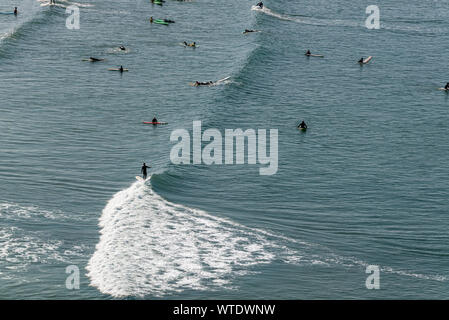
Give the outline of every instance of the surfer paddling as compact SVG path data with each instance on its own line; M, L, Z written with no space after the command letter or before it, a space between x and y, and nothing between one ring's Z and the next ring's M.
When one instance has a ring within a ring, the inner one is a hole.
M151 168L151 166L147 166L146 163L143 163L143 165L141 169L141 171L144 181L147 177L147 168Z
M213 81L203 82L196 81L194 84L194 86L208 86L214 84L214 82Z
M18 10L16 6L14 9L14 15L17 15L18 14Z
M257 6L261 9L263 9L263 4L264 3L260 2L255 6Z

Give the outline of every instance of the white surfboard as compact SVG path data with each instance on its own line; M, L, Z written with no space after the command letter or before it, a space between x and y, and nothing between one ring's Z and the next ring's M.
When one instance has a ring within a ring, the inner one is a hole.
M229 75L228 77L221 79L215 82L218 83L219 83L227 80L231 78Z
M136 176L136 180L140 182L145 182L145 181L142 177L138 176Z
M438 88L438 90L443 91L449 92L448 91L449 89L442 88Z
M367 57L367 58L363 60L363 64L365 64L369 63L372 59L374 57L371 56Z

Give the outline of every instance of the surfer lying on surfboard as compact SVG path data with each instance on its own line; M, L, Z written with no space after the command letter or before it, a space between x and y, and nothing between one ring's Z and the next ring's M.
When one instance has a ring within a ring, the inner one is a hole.
M196 81L194 84L194 86L208 86L214 84L214 82L213 81L203 82Z
M141 169L141 173L142 173L144 181L147 177L147 168L151 168L151 166L147 166L146 163L143 163L143 165Z
M83 61L87 61L94 62L104 61L106 59L100 58L89 57L88 59L83 59Z
M371 61L372 57L373 56L370 56L365 59L363 57L357 62L361 64L366 64Z
M190 44L185 41L183 42L185 46L192 47L196 47L196 42L190 43Z
M309 51L311 50L307 50L307 52L305 54L306 56L311 57L324 57L324 55L317 54L313 54Z
M245 29L245 32L244 30L243 34L252 33L261 32L258 30L253 30Z

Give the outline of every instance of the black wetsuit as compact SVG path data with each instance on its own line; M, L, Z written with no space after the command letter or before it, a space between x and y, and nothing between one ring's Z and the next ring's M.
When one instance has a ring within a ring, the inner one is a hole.
M147 168L151 168L148 166L146 166L145 162L141 169L141 172L143 176L143 179L146 179L147 177Z
M449 90L449 83L447 83L444 88L444 89Z
M298 127L302 129L307 129L307 126L303 120L302 122Z

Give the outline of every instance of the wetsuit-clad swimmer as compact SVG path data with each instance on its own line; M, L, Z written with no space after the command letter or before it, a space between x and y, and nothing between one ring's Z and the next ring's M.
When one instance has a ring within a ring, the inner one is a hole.
M298 128L303 129L307 129L307 126L305 122L303 120L298 126Z
M141 173L142 173L144 181L147 177L147 168L151 168L151 166L147 166L146 163L143 163L143 165L141 169Z
M307 56L310 56L311 54L310 50L306 50L308 51L304 54Z
M16 6L14 9L14 15L17 15L18 14L18 10Z
M126 49L123 45L118 48L121 49L123 51L127 50Z
M124 70L123 66L120 66L119 70L120 72L124 72Z
M357 62L363 64L364 62L364 58L363 57Z
M445 90L449 90L449 81L445 86L444 88Z
M263 4L264 3L260 2L255 6L261 7L259 8L262 9L263 8Z
M157 124L158 121L156 117L154 117L152 121L153 124Z

